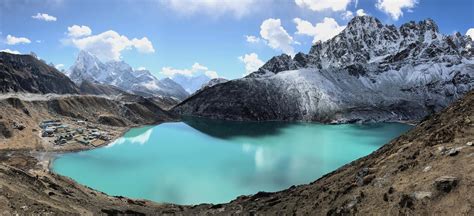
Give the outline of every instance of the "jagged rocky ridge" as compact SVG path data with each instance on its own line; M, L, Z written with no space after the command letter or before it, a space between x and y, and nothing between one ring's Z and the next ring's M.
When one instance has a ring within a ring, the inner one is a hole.
M470 90L474 84L474 52L472 38L458 34L446 36L440 33L434 21L429 19L417 23L411 22L404 24L398 28L392 25L383 25L378 19L368 16L359 16L352 19L343 31L328 41L315 43L308 54L298 53L293 58L284 54L272 58L257 71L243 78L216 85L190 97L173 109L180 114L235 120L296 120L330 122L375 121L419 120L430 113L438 111Z
M168 78L161 80L158 79L147 70L135 70L128 64L122 61L101 62L97 57L85 51L80 51L74 64L66 73L76 84L81 85L82 81L87 81L104 85L112 85L130 93L148 97L157 96L162 96L173 97L182 100L189 95L179 84Z

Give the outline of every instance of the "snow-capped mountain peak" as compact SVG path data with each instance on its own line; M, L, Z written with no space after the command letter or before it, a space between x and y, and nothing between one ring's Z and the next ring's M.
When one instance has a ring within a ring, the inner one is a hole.
M272 58L257 71L242 79L233 80L205 89L174 108L180 114L239 120L302 120L330 122L416 120L441 109L470 90L474 88L474 52L472 38L457 33L452 35L441 35L435 21L428 19L418 22L411 21L398 27L391 25L384 25L378 19L368 16L357 16L350 21L345 29L332 38L324 42L316 42L308 53L298 53L293 57L283 54Z
M180 85L170 85L169 82L163 82L151 74L151 72L147 70L135 70L124 61L116 61L102 62L94 55L86 51L80 51L74 64L66 73L75 83L79 84L84 81L115 86L129 92L146 96L167 96L174 97L181 100L188 96L188 94Z

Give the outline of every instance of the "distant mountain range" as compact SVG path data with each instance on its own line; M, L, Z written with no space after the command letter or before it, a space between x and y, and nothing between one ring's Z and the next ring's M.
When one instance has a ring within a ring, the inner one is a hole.
M72 81L79 85L84 81L105 85L109 85L117 87L127 92L144 96L164 96L173 97L183 101L189 94L179 84L168 78L160 80L155 77L147 70L135 70L128 64L122 61L117 61L103 62L93 55L85 51L80 51L74 64L65 73L70 77Z
M179 74L177 74L173 76L172 75L171 79L182 86L189 94L191 94L195 92L200 89L200 88L211 80L211 78L210 78L204 74L194 76L190 76Z
M440 110L473 88L474 84L474 45L471 38L458 33L451 35L442 35L434 21L429 19L417 23L413 21L402 25L398 28L393 25L384 25L378 19L368 16L359 16L352 19L343 31L328 41L315 43L308 54L298 53L293 57L284 54L272 58L257 71L243 78L215 85L193 95L175 107L174 111L180 114L232 120L294 120L332 122L418 120L431 113Z

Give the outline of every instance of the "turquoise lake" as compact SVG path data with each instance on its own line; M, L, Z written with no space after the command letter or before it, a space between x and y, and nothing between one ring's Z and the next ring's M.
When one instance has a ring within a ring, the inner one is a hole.
M162 202L182 204L217 203L227 202L241 195L253 194L259 191L278 191L293 185L309 183L347 163L371 153L394 138L410 129L410 125L395 123L360 124L325 125L310 123L288 123L276 122L252 123L218 121L199 119L191 119L186 121L132 129L109 146L87 151L63 154L57 157L52 164L53 172L70 177L82 184L111 195L118 195Z

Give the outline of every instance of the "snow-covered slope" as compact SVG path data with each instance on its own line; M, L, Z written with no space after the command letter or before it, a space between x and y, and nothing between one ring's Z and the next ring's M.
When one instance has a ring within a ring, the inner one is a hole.
M80 51L80 52L74 64L66 73L75 83L79 85L84 81L89 81L89 82L116 86L128 92L145 96L167 96L176 98L182 100L189 95L180 85L168 79L160 80L154 76L147 70L135 70L128 64L122 61L101 62L97 57L85 51Z
M458 34L446 36L439 33L437 25L430 19L417 23L413 22L405 23L399 29L392 25L383 25L375 18L366 15L353 18L342 32L328 41L315 43L308 54L299 53L292 58L287 55L276 56L270 60L257 71L244 78L227 82L207 89L194 95L175 107L175 111L185 115L190 115L239 120L298 120L332 122L372 121L416 120L444 107L474 87L474 52L472 38Z

